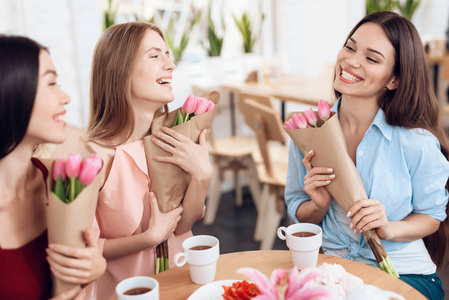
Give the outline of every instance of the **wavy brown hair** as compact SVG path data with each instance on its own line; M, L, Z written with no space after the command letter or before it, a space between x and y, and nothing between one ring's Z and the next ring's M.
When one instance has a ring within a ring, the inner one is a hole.
M384 30L395 50L395 64L393 70L394 75L399 77L398 87L394 90L383 89L378 97L378 106L384 110L387 123L393 126L401 126L407 128L422 128L431 132L439 141L442 153L448 158L449 150L448 140L440 114L439 104L434 90L426 57L422 42L416 28L408 19L393 12L382 11L368 14L352 29L347 38L344 45L359 27L365 23L370 22L378 25ZM449 218L447 217L441 224L438 231L431 235L424 238L428 251L439 268L444 264L445 255L448 251L449 245ZM337 100L342 94L334 90ZM449 204L445 211L449 216Z
M94 52L92 64L90 94L90 112L87 130L87 140L103 143L104 145L104 141L120 137L120 140L115 142L114 146L120 145L128 139L133 132L134 126L134 114L131 102L131 77L136 55L145 34L148 30L152 30L156 32L165 40L163 33L157 26L149 23L141 22L130 22L112 26L105 30L97 42Z

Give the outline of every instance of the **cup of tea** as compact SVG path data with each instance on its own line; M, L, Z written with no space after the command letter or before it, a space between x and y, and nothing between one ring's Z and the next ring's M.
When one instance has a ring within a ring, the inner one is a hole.
M137 276L135 277L131 277L121 281L116 287L116 291L117 299L120 300L159 300L159 285L157 280L151 277L143 276Z
M322 244L322 230L318 225L307 223L297 223L299 224L294 224L287 227L282 226L278 228L277 233L278 237L283 240L286 240L287 247L289 248L294 266L300 270L302 270L307 267L315 267L317 264L319 250Z
M199 235L188 238L182 243L183 252L175 253L174 260L175 265L179 267L185 265L183 264L188 263L189 273L192 281L196 284L204 284L213 282L215 278L217 261L220 253L219 248L219 240L215 237L207 235Z

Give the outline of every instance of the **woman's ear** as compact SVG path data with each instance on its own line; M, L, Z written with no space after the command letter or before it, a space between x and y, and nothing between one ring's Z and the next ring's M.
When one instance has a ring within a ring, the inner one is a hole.
M398 87L399 77L397 76L393 76L392 78L386 86L387 89L390 90L394 90Z

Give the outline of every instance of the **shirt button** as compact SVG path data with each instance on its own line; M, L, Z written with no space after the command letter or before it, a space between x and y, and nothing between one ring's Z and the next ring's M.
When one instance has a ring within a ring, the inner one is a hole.
M358 153L361 157L363 155L363 151L359 151Z

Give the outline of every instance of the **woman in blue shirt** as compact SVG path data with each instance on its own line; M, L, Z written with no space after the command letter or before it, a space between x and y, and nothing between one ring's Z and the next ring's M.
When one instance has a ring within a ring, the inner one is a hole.
M323 227L323 249L326 254L339 256L376 266L375 258L361 234L370 229L376 229L401 279L413 286L430 299L444 299L444 293L440 280L436 273L436 264L441 265L446 251L447 238L443 238L449 224L446 220L448 195L446 187L449 175L448 142L439 114L438 102L433 90L423 47L418 32L409 20L391 12L378 12L366 16L354 27L338 55L333 86L338 100L332 108L338 115L349 153L363 181L369 199L359 199L346 214L325 188L336 177L331 168L311 166L312 150L304 157L293 142L290 147L288 175L285 196L290 218L296 222L305 222L319 224ZM439 250L435 247L439 241Z

